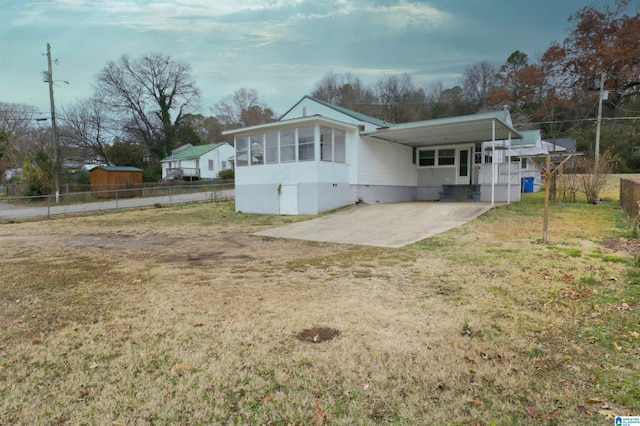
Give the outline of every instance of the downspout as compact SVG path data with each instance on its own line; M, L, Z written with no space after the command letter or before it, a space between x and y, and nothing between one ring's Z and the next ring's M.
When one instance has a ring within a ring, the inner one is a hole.
M495 176L496 170L495 163L496 165L495 151L496 147L495 143L496 143L495 139L496 135L495 120L494 118L492 121L492 170L491 193L491 206L494 207L495 203Z

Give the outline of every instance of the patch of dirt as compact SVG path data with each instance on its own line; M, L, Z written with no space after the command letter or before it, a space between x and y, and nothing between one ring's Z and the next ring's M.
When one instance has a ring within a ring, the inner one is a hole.
M335 329L324 327L313 327L315 328L307 329L303 330L296 335L296 338L301 341L313 343L319 343L331 340L336 337L340 335L339 331Z
M611 238L606 238L608 239L603 240L603 245L609 249L618 252L624 252L629 253L635 256L640 255L640 239Z
M76 246L83 246L105 248L134 248L152 246L165 246L174 244L182 240L182 238L161 236L153 234L140 236L125 234L106 234L91 234L79 235L70 239L69 244Z

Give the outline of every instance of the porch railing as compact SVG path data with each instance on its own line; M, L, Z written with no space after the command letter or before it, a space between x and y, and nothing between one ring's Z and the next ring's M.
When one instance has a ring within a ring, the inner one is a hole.
M499 185L506 185L510 182L511 185L520 185L521 181L521 169L520 162L513 162L509 163L499 163L495 164L495 173L494 180L491 179L494 174L494 169L493 164L482 164L480 167L478 179L480 185L490 185L492 181Z
M201 176L199 168L167 168L167 176L171 176L177 178L183 178L181 179L188 178L186 179L193 178L200 178Z

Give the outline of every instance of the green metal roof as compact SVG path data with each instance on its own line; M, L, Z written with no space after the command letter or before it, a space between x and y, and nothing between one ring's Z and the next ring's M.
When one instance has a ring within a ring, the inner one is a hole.
M184 159L193 158L197 158L211 151L216 149L224 144L224 142L220 143L201 145L194 146L183 150L169 156L163 159L162 161L169 160Z
M100 168L109 171L141 171L143 170L135 167L127 166L98 166L93 169L98 168Z
M515 139L511 141L511 146L515 148L524 146L535 145L537 141L540 134L540 129L534 130L521 130L520 132L524 138L520 139Z
M338 112L351 117L357 120L366 122L370 123L379 127L388 127L393 125L393 124L383 120L373 117L339 106L333 104L310 96L305 96L283 115L284 117L299 104L305 99L309 99L322 105L332 109Z

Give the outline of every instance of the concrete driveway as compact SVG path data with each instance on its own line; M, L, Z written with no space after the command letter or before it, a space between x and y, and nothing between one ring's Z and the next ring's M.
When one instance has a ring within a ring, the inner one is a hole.
M462 203L452 202L404 202L402 203L386 203L366 205L356 205L326 216L311 220L259 232L253 235L327 242L367 245L396 248L419 241L463 224L483 214L492 208L490 203L466 202Z

